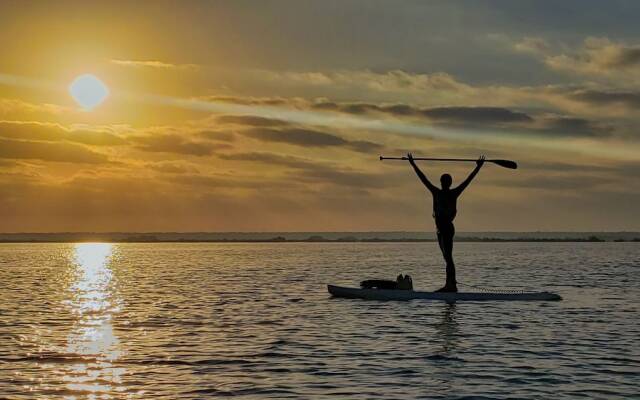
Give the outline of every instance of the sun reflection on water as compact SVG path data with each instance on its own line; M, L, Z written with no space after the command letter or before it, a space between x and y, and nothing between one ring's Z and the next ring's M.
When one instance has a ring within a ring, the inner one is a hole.
M111 267L113 245L106 243L81 243L74 246L75 280L69 291L70 298L66 303L77 317L73 330L68 337L66 351L69 356L82 360L82 362L71 365L64 378L68 390L90 398L110 399L110 393L123 391L121 375L125 372L122 368L117 368L113 364L122 354L119 341L113 330L112 315L120 310L120 302L114 285ZM74 394L67 399L77 399Z

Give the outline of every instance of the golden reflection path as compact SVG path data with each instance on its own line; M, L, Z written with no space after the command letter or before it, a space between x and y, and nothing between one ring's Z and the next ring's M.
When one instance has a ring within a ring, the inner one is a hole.
M93 399L112 399L114 393L127 391L122 384L122 376L126 370L112 365L122 354L120 343L112 327L112 316L120 310L121 303L113 281L111 266L114 245L106 243L80 243L75 245L73 261L75 270L73 271L74 281L70 287L66 303L72 313L76 315L75 324L67 340L66 352L69 357L81 361L70 365L63 378L66 383L67 395L64 399L73 400L82 398Z

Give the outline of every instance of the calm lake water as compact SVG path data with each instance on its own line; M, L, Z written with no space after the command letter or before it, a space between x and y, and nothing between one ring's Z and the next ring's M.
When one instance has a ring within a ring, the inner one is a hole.
M338 398L342 399L455 398L609 399L640 398L640 243L463 243L456 246L459 282L490 288L552 290L565 297L562 302L383 302L331 299L326 292L326 283L356 285L361 279L411 273L418 288L431 289L441 286L445 272L435 243L86 244L1 244L0 254L0 399L58 398L69 399L189 399L234 396L242 398Z

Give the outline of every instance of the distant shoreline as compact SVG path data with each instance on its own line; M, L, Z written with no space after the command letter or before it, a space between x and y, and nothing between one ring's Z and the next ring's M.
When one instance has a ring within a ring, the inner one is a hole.
M323 234L311 234L298 232L277 234L261 233L110 233L26 233L0 234L0 243L65 243L88 242L133 243L392 243L437 242L435 235L428 233L417 233L411 236L411 232L392 232L344 233L335 232ZM632 232L606 233L597 234L589 233L574 233L575 237L563 233L548 233L546 238L544 232L524 233L506 233L486 233L482 235L462 233L455 242L476 243L508 243L519 242L548 243L558 242L562 243L581 242L640 242L640 233Z

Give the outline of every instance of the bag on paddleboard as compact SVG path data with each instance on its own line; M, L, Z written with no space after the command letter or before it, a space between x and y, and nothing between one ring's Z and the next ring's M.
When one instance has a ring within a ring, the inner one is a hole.
M413 286L412 279L408 274L404 276L400 273L395 281L383 279L377 279L365 280L360 283L361 288L370 289L381 289L404 290L413 290Z

